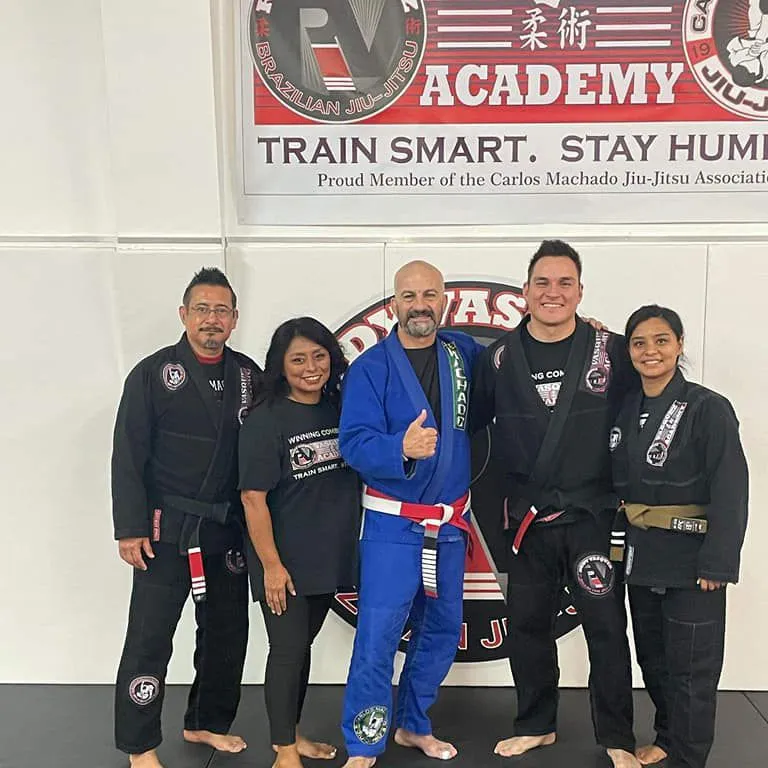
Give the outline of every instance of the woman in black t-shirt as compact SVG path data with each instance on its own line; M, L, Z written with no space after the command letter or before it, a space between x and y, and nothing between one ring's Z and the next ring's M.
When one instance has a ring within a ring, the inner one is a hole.
M265 698L277 768L301 768L301 757L334 759L336 747L304 739L297 731L309 675L311 645L323 623L337 589L356 585L360 500L358 477L342 458L338 448L339 384L348 362L332 333L315 319L305 317L287 321L275 330L266 358L262 387L240 433L239 454L240 484L250 541L248 556L252 593L261 605L270 644L265 676Z

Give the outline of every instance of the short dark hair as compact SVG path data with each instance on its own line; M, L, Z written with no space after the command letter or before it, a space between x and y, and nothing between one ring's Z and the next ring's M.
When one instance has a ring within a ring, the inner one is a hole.
M217 267L202 267L193 277L184 292L182 302L185 307L189 307L190 296L193 288L199 285L218 286L228 288L231 294L232 300L232 309L236 309L237 303L236 295L226 275Z
M265 360L265 368L256 400L261 401L267 399L272 400L287 396L290 390L284 375L284 357L293 339L303 337L319 345L328 351L331 361L330 377L324 389L324 395L330 400L338 403L341 380L348 366L348 362L338 341L331 331L317 320L311 317L300 317L285 321L274 331Z
M656 304L646 305L639 308L632 313L627 321L624 333L626 344L629 345L631 337L639 324L649 319L658 318L667 322L678 341L682 340L684 333L683 325L679 314L673 310Z
M545 257L565 257L571 259L576 267L579 280L581 282L582 269L582 265L580 257L577 251L565 241L557 239L543 241L531 259L528 266L527 279L530 282L535 265L539 260Z

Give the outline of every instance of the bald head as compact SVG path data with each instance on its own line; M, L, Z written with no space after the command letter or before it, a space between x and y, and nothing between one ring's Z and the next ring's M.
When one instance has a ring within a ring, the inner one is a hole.
M429 283L437 287L441 293L444 291L444 279L442 274L437 268L425 261L421 260L414 260L404 265L395 273L394 282L394 291L396 296L402 289L403 285L411 283L415 280L425 284Z
M434 343L435 335L442 318L446 303L443 274L435 267L425 261L417 260L404 265L396 272L394 283L395 294L392 300L392 308L398 320L398 336L405 347L426 346Z

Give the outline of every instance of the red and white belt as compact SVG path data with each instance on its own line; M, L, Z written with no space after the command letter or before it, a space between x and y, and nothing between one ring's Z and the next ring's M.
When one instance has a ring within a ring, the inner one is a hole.
M438 504L432 505L401 501L368 486L363 488L362 506L366 509L391 515L400 516L420 524L424 529L424 537L421 560L422 568L422 583L427 597L437 598L437 540L440 527L446 524L452 525L469 534L470 530L469 524L463 516L470 508L470 495L469 491L451 504Z

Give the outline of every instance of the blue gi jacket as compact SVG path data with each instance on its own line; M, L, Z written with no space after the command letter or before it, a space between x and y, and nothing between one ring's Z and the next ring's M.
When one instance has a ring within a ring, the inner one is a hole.
M344 380L339 439L341 452L347 462L359 473L366 484L399 500L426 504L451 503L468 492L470 481L470 441L468 427L468 404L471 374L476 356L483 347L467 334L440 330L437 335L438 365L441 401L441 427L435 455L428 459L405 462L402 455L403 438L408 427L423 408L428 412L424 427L438 427L423 389L397 335L396 326L387 337L358 357L349 368ZM403 518L365 509L362 538L422 544L424 528ZM443 525L440 531L439 540L458 539L463 535L455 526Z

